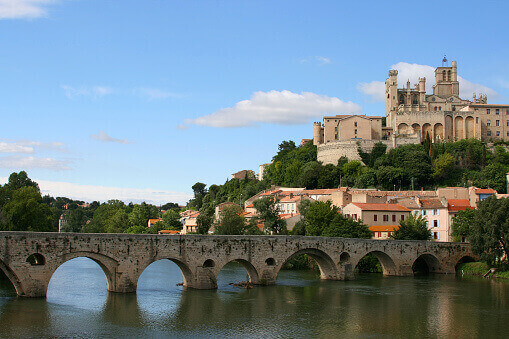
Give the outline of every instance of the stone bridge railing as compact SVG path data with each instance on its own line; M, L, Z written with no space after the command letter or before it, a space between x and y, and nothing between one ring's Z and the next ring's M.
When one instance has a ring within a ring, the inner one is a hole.
M240 262L246 269L253 284L274 284L279 271L287 260L296 255L307 254L316 260L319 266L322 279L341 280L354 279L353 271L359 260L369 253L373 253L380 261L384 275L404 276L413 274L412 266L418 260L424 261L432 273L454 273L456 264L464 259L474 257L468 244L421 241L402 241L293 236L225 236L203 235L150 235L56 233L0 232L0 268L13 284L19 296L44 297L50 280L57 268L65 262L76 257L87 257L98 263L105 273L109 291L123 293L136 292L138 279L146 267L159 259L169 259L176 263L181 269L185 286L198 289L210 289L217 288L216 278L223 266L232 261Z

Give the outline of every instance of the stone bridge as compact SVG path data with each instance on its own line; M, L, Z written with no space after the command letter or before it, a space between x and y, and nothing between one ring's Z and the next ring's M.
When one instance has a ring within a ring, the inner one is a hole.
M354 279L353 271L359 260L369 253L373 253L380 261L384 275L405 276L413 274L412 266L418 261L424 262L431 273L455 273L455 266L460 262L474 257L468 244L421 241L402 241L293 236L229 236L207 235L152 235L4 232L0 232L0 268L12 283L20 296L35 297L44 297L51 277L58 267L67 261L79 257L87 257L98 263L105 273L109 291L123 293L136 292L139 277L150 264L160 259L168 259L176 263L182 271L184 286L199 289L217 289L216 278L223 266L232 261L242 264L247 271L251 282L260 285L275 284L278 273L287 260L301 253L313 257L319 266L322 279L339 280Z

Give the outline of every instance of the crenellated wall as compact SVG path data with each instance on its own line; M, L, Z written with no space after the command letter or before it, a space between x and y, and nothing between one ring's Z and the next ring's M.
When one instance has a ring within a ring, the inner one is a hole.
M87 257L98 263L105 273L109 291L123 293L136 292L138 279L146 267L159 259L170 259L181 268L185 287L203 289L217 288L216 278L223 266L232 261L240 262L246 269L252 283L263 285L275 283L279 270L288 259L299 254L308 254L316 260L320 268L322 279L340 280L353 279L353 270L360 259L370 252L379 258L385 275L403 276L412 274L412 265L419 257L425 260L431 272L442 273L454 273L456 264L466 256L473 257L469 244L419 241L401 241L289 236L268 236L156 235L103 234L45 233L15 232L0 232L0 267L15 286L18 295L30 297L44 297L50 280L56 269L65 262L76 257Z

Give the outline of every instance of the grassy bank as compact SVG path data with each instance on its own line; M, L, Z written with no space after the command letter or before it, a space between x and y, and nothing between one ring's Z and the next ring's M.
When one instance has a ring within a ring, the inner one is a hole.
M466 263L460 264L457 270L458 273L468 275L483 276L490 268L490 266L483 262L470 262ZM509 279L509 271L497 271L494 275L494 277L499 278Z

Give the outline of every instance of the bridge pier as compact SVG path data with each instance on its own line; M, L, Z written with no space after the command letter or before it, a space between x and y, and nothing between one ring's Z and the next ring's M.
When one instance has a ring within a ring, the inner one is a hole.
M217 289L217 283L216 278L210 268L200 266L196 268L194 282L190 283L188 282L185 286L192 288L205 290L208 289Z

